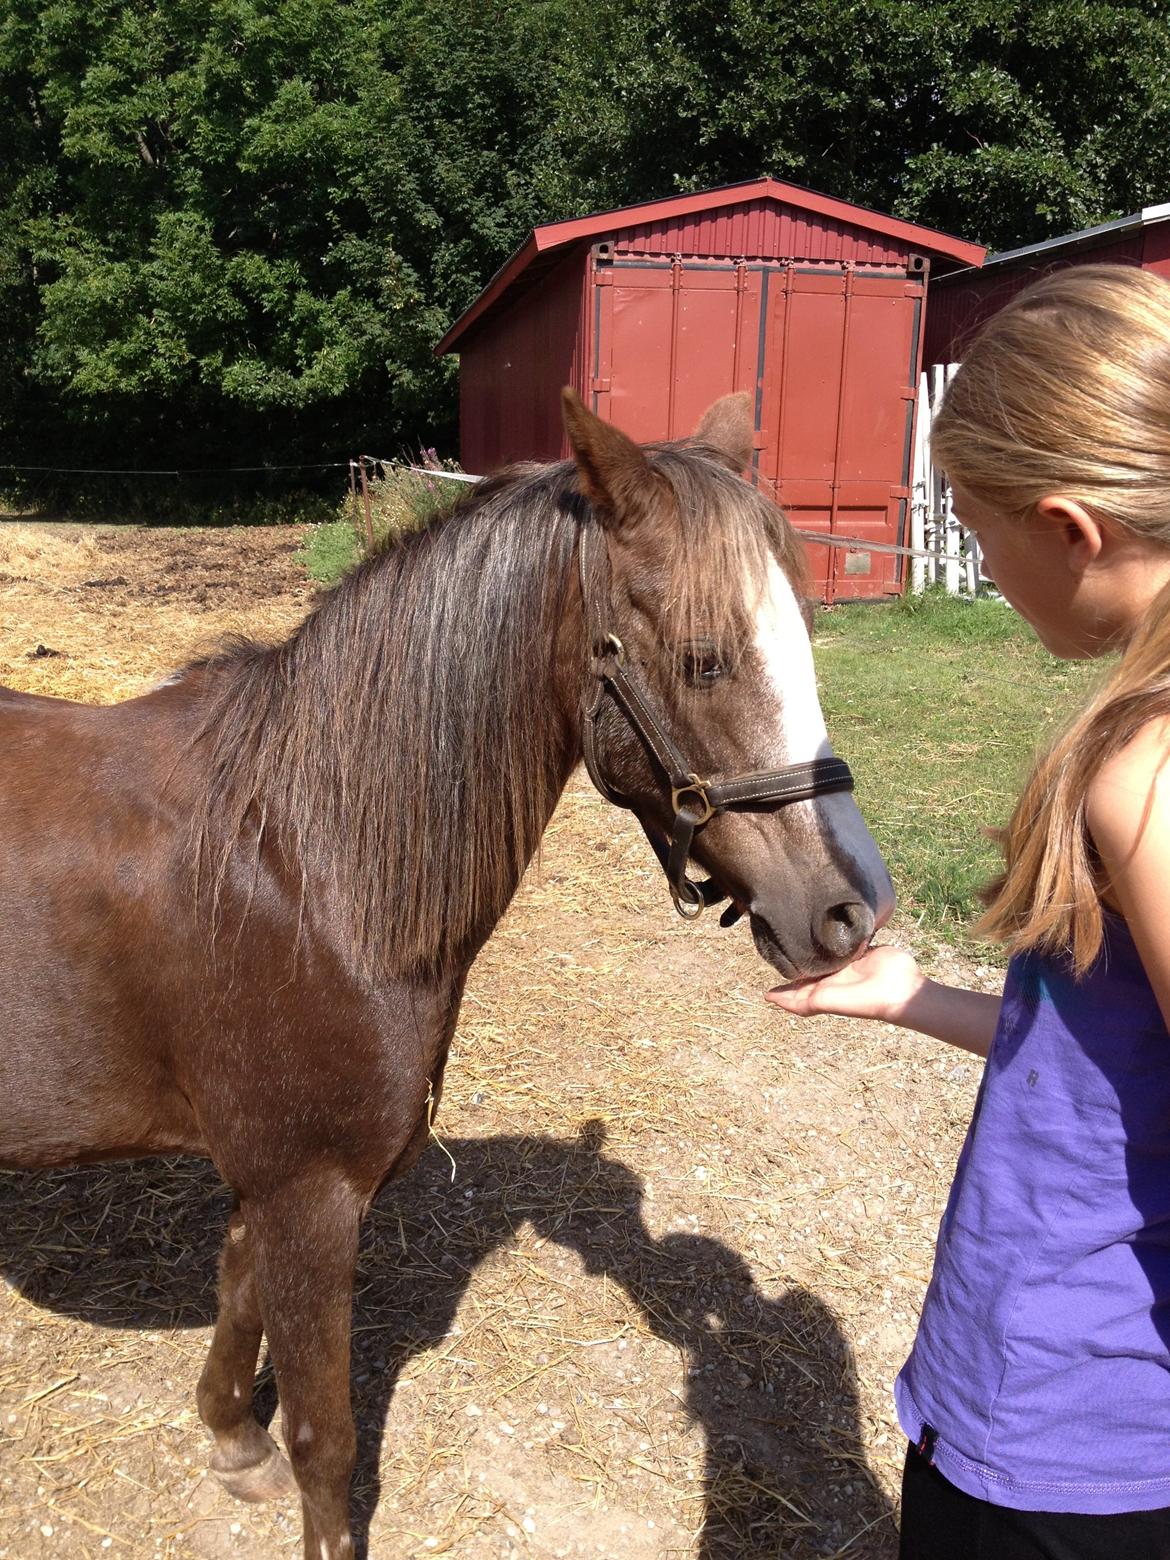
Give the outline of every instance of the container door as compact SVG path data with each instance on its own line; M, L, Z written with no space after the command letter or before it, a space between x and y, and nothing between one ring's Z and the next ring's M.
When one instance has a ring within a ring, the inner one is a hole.
M756 391L762 270L733 262L679 260L667 258L619 259L593 261L592 408L641 443L692 434L709 405L722 395L739 390Z
M904 572L898 556L867 550L864 542L901 543L906 534L924 280L901 273L869 273L835 268L790 266L771 268L766 276L761 377L759 479L774 492L797 528L859 538L856 548L808 546L816 590L826 602L899 594Z

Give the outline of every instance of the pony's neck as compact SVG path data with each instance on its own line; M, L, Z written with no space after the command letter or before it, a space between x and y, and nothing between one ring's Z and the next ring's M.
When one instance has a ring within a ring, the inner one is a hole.
M226 661L209 729L214 751L206 815L238 841L248 816L259 817L300 871L306 890L324 887L356 964L372 979L437 973L465 967L505 911L580 753L578 707L585 662L584 625L572 566L577 526L568 468L553 467L497 482L465 508L358 567L283 646L269 654L239 654Z

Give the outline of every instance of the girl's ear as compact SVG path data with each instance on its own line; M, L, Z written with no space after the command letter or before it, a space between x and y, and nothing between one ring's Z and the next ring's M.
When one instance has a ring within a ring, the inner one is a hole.
M590 411L571 388L561 390L564 423L585 494L597 507L601 524L616 530L636 522L648 508L655 479L643 451L625 434Z
M1076 500L1057 494L1042 497L1034 507L1034 514L1048 524L1054 532L1062 536L1066 549L1065 555L1071 571L1079 575L1096 562L1107 540L1107 531L1100 521Z
M751 394L745 391L727 395L714 402L703 416L693 437L695 441L711 448L738 474L743 472L751 460L754 446L754 425Z

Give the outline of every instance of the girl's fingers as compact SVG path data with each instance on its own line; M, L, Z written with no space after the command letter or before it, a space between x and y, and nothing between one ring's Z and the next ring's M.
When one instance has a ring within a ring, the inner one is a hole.
M798 1016L809 1016L811 1012L809 991L805 988L776 988L766 994L765 1000L771 1004Z

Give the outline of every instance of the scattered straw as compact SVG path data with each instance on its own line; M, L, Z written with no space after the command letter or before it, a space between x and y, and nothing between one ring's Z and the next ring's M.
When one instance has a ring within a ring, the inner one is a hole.
M428 1080L428 1088L426 1105L428 1134L451 1164L451 1180L454 1184L457 1171L456 1161L436 1132L433 1127L435 1103L432 1080Z

